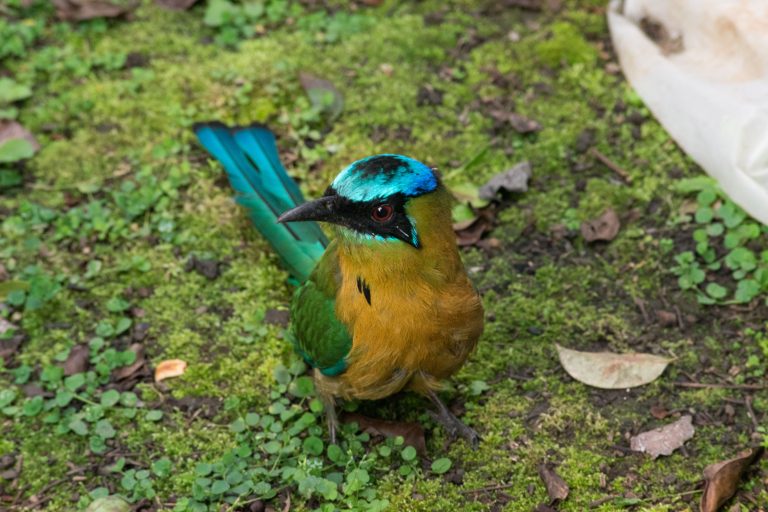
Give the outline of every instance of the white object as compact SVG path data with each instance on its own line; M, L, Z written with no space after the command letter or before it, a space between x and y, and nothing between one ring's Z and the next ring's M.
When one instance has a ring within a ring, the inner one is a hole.
M731 198L752 216L768 225L768 0L615 0L611 0L608 12L608 21L612 37L624 74L652 112L681 147L714 178ZM649 20L657 29L662 25L667 44L651 40L642 30L641 22L647 27Z

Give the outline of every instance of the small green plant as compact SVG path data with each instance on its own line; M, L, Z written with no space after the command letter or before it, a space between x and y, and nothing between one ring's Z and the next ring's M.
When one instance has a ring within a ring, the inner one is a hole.
M95 337L89 342L88 349L89 370L66 376L62 366L54 364L44 365L38 374L32 367L25 364L5 371L13 378L12 383L17 386L33 383L41 388L50 398L40 395L22 398L18 388L13 386L0 390L0 414L14 418L38 418L42 424L51 426L57 435L73 434L86 439L91 453L100 454L106 451L110 440L116 436L115 422L123 422L134 418L141 404L136 394L130 391L121 392L115 389L105 389L114 370L132 364L137 356L133 351L121 351L109 346L103 337ZM56 359L61 362L66 361L70 354L68 350L57 355ZM161 411L156 411L161 414L155 421L163 417Z
M61 282L64 277L54 277L44 273L38 266L28 266L22 273L23 280L21 281L11 290L7 294L6 301L9 305L24 309L26 311L31 311L39 309L52 300L61 289Z
M210 0L206 8L204 19L204 23L217 30L216 42L225 46L236 46L240 40L250 38L263 31L269 26L285 21L289 17L301 15L302 8L298 2L292 2L288 0L269 0L262 2L235 2L228 0Z
M692 233L695 250L681 252L675 256L676 265L670 270L678 277L680 289L696 291L698 302L705 304L748 303L762 294L768 293L768 251L761 249L768 240L768 229L749 218L747 214L727 197L712 179L700 177L681 181L678 185L678 190L686 194L696 194L696 208L693 215L684 217L682 221L693 223L696 227Z
M261 413L249 412L238 417L228 425L235 438L235 446L217 460L198 463L194 469L194 479L189 496L178 501L173 509L177 512L205 512L219 510L221 503L229 503L234 510L257 500L270 500L288 487L306 500L315 499L324 504L315 510L330 511L345 508L356 510L377 511L386 509L388 502L377 497L375 489L375 478L394 468L402 478L413 478L420 472L418 455L415 448L405 445L403 437L389 438L376 446L369 446L370 434L360 432L355 424L341 425L337 444L327 444L323 426L323 404L312 396L314 392L312 379L304 374L307 366L298 360L288 368L280 366L275 369L276 387L270 394L271 404ZM447 472L452 464L448 458L441 458L432 463L432 472L436 474ZM240 402L232 401L224 406L237 411Z

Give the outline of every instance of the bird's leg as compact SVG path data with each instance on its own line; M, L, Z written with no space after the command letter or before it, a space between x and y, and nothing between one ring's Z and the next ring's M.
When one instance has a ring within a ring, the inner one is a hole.
M474 448L478 446L480 439L479 434L473 429L465 424L454 415L450 411L433 390L429 389L426 394L436 407L438 412L431 414L435 420L442 424L451 438L455 438L457 435L461 435Z
M336 412L336 406L335 399L331 396L318 393L318 396L322 402L325 410L328 429L331 444L336 444L336 433L338 424L338 420Z

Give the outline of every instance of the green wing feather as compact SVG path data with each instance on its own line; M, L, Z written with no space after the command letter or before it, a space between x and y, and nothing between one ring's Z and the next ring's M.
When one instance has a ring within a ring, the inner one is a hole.
M306 282L295 291L291 308L293 341L297 351L310 366L317 368L325 375L334 376L341 374L346 368L346 358L352 346L352 339L346 327L335 315L335 299L339 284L340 274L335 242L331 242L325 253Z

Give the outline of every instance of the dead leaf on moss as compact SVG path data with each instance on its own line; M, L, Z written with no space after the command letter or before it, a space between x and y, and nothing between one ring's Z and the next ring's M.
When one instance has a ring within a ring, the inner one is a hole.
M548 495L552 503L566 499L569 493L569 487L565 481L558 475L550 464L541 464L538 469L538 473L541 479L544 483L546 487Z
M654 460L661 455L671 455L674 451L682 446L685 442L693 437L695 431L692 422L692 417L686 414L676 421L665 426L641 433L635 436L630 439L630 446L633 451L644 452L650 454Z
M735 494L742 476L749 466L763 454L763 447L743 450L734 458L709 465L704 470L705 485L700 505L700 512L715 512L729 499Z
M184 361L179 359L163 360L158 364L155 370L155 382L159 382L166 379L176 377L183 375L187 367L187 363Z
M144 346L138 343L134 343L128 349L136 354L134 362L127 366L119 368L113 371L113 378L118 381L130 378L135 374L145 365L144 350Z
M462 247L476 245L480 241L484 234L492 229L496 218L496 212L494 206L488 206L477 211L477 217L464 221L453 224L453 228L457 238L457 244Z
M192 7L198 0L155 0L156 4L167 9L174 10L186 10Z
M480 188L478 194L480 199L491 200L497 199L499 192L507 192L511 193L516 192L520 193L528 191L528 182L532 174L531 165L529 161L524 161L517 164L510 169L496 175Z
M332 82L302 71L299 75L299 80L313 106L327 115L332 122L342 113L344 105L344 100L342 95Z
M22 139L28 141L32 146L35 151L39 150L40 146L33 134L23 127L22 125L15 121L6 120L4 121L0 121L0 145L6 141L13 139Z
M600 217L582 223L580 229L582 236L587 242L600 241L611 241L616 237L619 231L621 224L617 214L612 208L607 208Z
M344 413L341 419L343 423L347 423L356 422L361 430L372 435L377 435L387 437L393 437L402 436L406 445L413 446L421 456L426 454L426 447L424 429L418 422L410 422L390 421L372 418L356 413Z
M89 348L84 345L76 345L71 349L67 358L63 365L64 373L65 376L70 376L79 373L85 372L88 368L90 353Z
M58 18L67 21L79 21L97 18L111 18L123 16L131 12L137 8L139 4L138 0L51 0L56 8Z
M561 364L569 375L580 382L595 387L605 389L625 389L650 383L660 376L671 360L666 358L650 354L634 353L619 354L607 352L584 352L568 349L557 344L556 346Z

